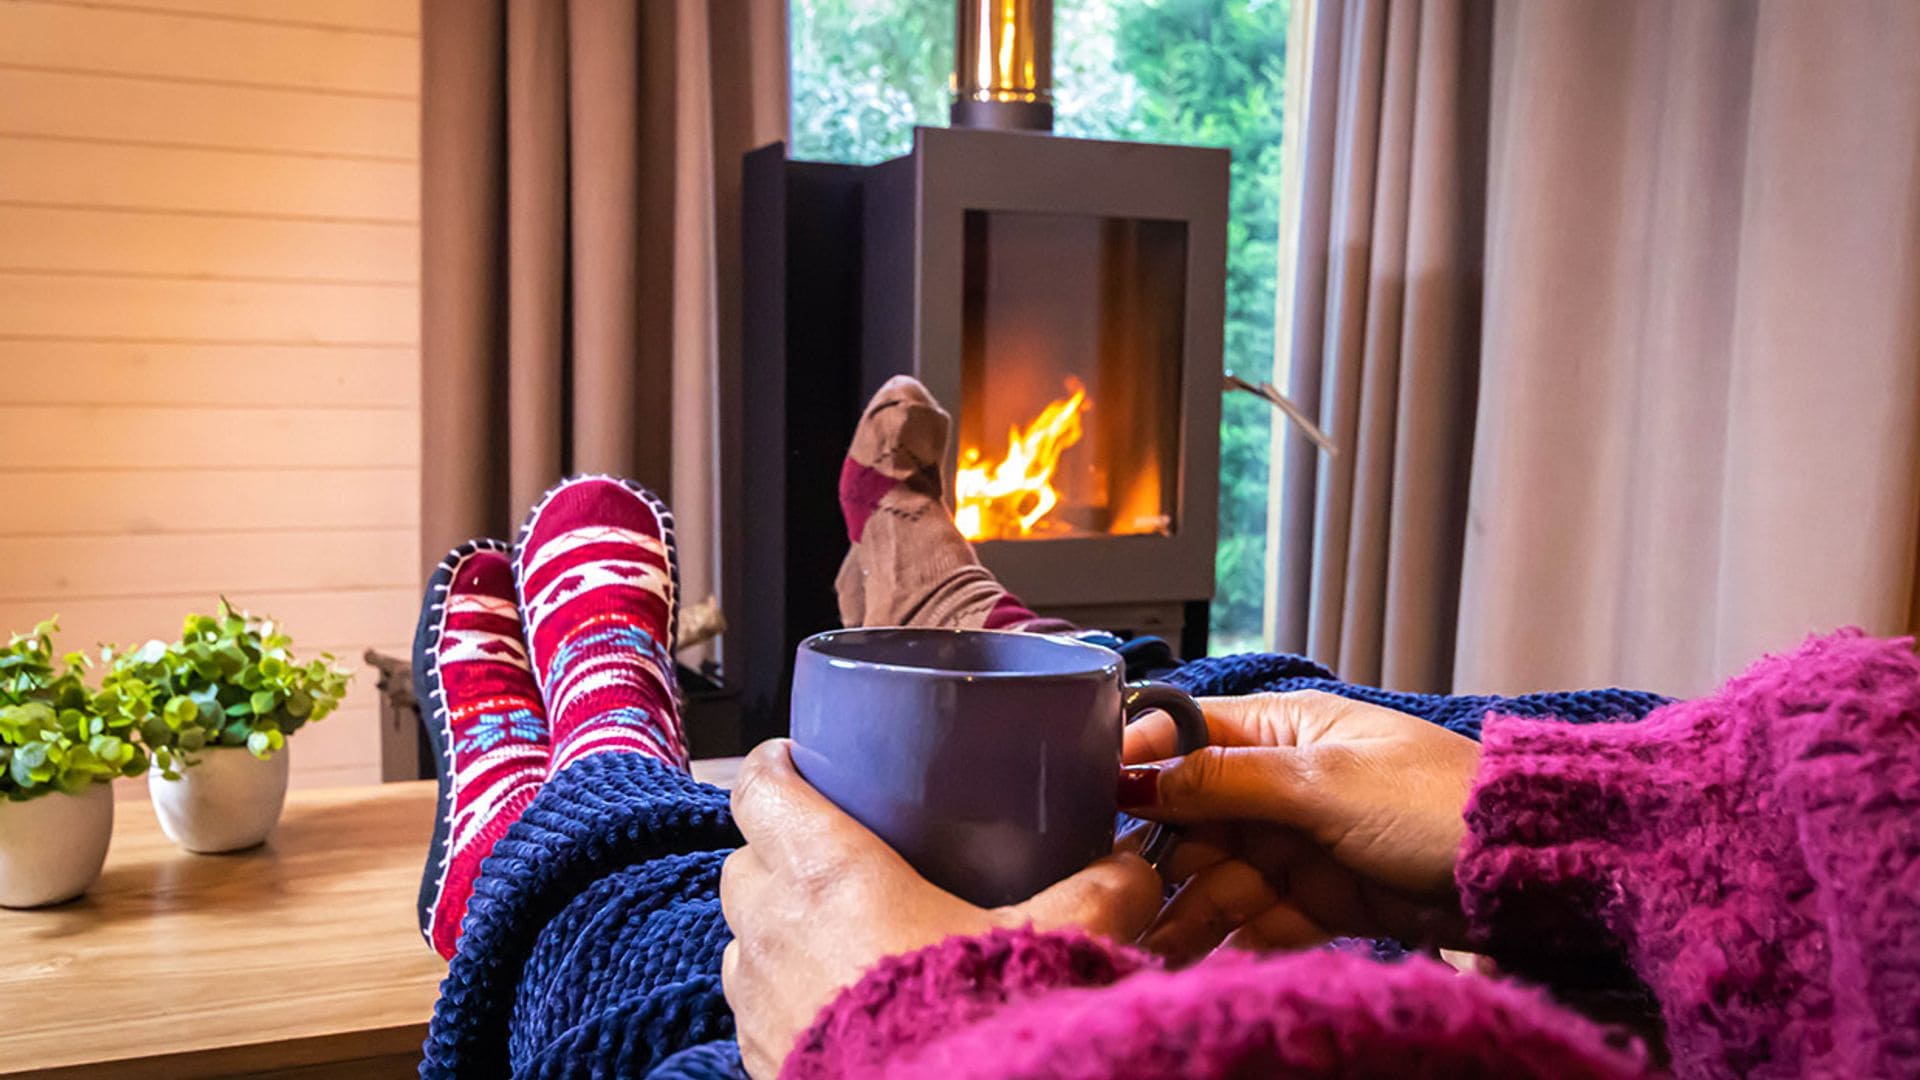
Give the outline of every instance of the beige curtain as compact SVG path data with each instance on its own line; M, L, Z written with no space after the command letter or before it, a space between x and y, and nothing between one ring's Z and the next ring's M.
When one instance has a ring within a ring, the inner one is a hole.
M1290 438L1285 479L1307 478L1281 505L1282 542L1293 545L1275 600L1283 637L1358 678L1377 670L1388 685L1510 691L1613 682L1700 693L1759 653L1843 622L1896 633L1912 622L1920 493L1920 8L1906 0L1759 3L1592 0L1493 0L1490 22L1459 2L1327 0L1315 38L1316 61L1336 15L1342 38L1334 73L1315 71L1312 93L1333 96L1327 159L1327 210L1302 195L1302 232L1326 215L1324 303L1293 310L1293 389L1331 425L1342 452L1308 461ZM1461 91L1429 110L1421 73L1455 72L1455 88L1476 84L1425 47L1432 26L1462 20L1462 57L1485 27L1487 84L1484 111ZM1412 179L1404 229L1396 215L1399 157L1417 162L1435 139L1462 155L1452 188ZM1444 259L1413 259L1416 223L1472 215L1477 203L1483 250L1463 241ZM1461 282L1438 295L1462 297L1450 335L1433 336L1412 316L1427 279ZM1394 89L1418 84L1414 122L1395 125ZM1314 298L1311 249L1293 295ZM1367 208L1368 227L1339 227L1351 207ZM1409 372L1443 373L1415 390Z
M1616 681L1683 693L1702 692L1761 652L1791 646L1806 632L1854 622L1881 633L1906 627L1920 509L1920 43L1920 5L1908 1L1628 4L1504 4L1497 15L1485 332L1457 680L1498 691Z
M1350 679L1424 691L1445 688L1451 668L1471 450L1480 315L1491 5L1471 0L1328 2L1319 4L1313 22L1300 186L1296 275L1282 341L1290 351L1289 396L1318 415L1339 451L1328 456L1290 426L1277 426L1281 474L1275 616L1276 648L1316 656Z
M636 478L668 496L679 518L684 594L697 599L718 590L721 416L737 407L739 157L752 147L786 137L786 12L783 0L425 0L423 16L423 561L429 565L467 537L508 536L540 492L563 475L600 470Z

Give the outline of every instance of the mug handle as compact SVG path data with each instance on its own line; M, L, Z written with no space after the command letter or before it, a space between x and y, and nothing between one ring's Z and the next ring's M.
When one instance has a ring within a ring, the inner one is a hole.
M1124 689L1123 706L1123 724L1131 724L1140 714L1155 710L1164 711L1173 719L1176 729L1178 755L1185 755L1209 745L1209 734L1204 714L1192 697L1185 692L1169 684L1156 682L1129 683ZM1178 829L1166 824L1152 824L1141 850L1142 856L1157 869L1178 841Z

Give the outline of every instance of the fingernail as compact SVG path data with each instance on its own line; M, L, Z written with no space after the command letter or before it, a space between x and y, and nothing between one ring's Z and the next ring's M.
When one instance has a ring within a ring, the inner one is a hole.
M1160 765L1129 765L1122 768L1116 788L1118 804L1121 810L1150 806L1157 802L1157 792L1161 769Z

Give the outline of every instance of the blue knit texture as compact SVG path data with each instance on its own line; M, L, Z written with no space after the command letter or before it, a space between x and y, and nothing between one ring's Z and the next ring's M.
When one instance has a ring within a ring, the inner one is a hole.
M740 840L727 812L727 794L643 755L607 754L583 759L549 781L484 864L423 1050L422 1077L605 1077L650 1075L692 1080L743 1075L719 978L721 952L731 938L718 906L718 868ZM1200 660L1163 674L1165 680L1201 696L1316 689L1405 711L1476 739L1488 712L1582 723L1637 719L1668 699L1641 691L1607 690L1501 697L1406 694L1343 683L1322 666L1292 655L1249 654ZM1158 665L1152 645L1125 649L1134 676Z
M1282 654L1241 654L1191 661L1163 678L1197 696L1224 696L1266 692L1318 690L1390 708L1422 718L1478 741L1485 717L1492 714L1529 718L1552 718L1571 723L1605 722L1638 719L1672 699L1645 691L1610 689L1535 693L1517 696L1419 694L1387 690L1342 682L1323 666L1301 657Z
M580 760L547 783L483 864L423 1050L422 1077L642 1075L676 1052L702 1042L731 1039L731 1021L719 989L719 959L728 937L718 910L719 861L741 841L728 816L726 793L641 754L604 754Z

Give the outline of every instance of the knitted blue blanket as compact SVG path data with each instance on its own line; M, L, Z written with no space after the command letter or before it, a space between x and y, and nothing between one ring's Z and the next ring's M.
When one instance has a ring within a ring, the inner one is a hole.
M719 977L719 958L730 937L718 904L719 865L740 840L728 815L726 794L648 758L608 754L584 759L549 781L483 866L424 1047L422 1077L585 1076L738 1077L742 1073ZM1163 676L1195 695L1234 695L1269 691L1322 690L1404 711L1477 739L1488 712L1580 723L1641 718L1668 699L1646 692L1603 690L1499 697L1406 694L1343 683L1323 667L1298 657L1260 654L1198 660ZM1136 668L1145 653L1128 649Z

